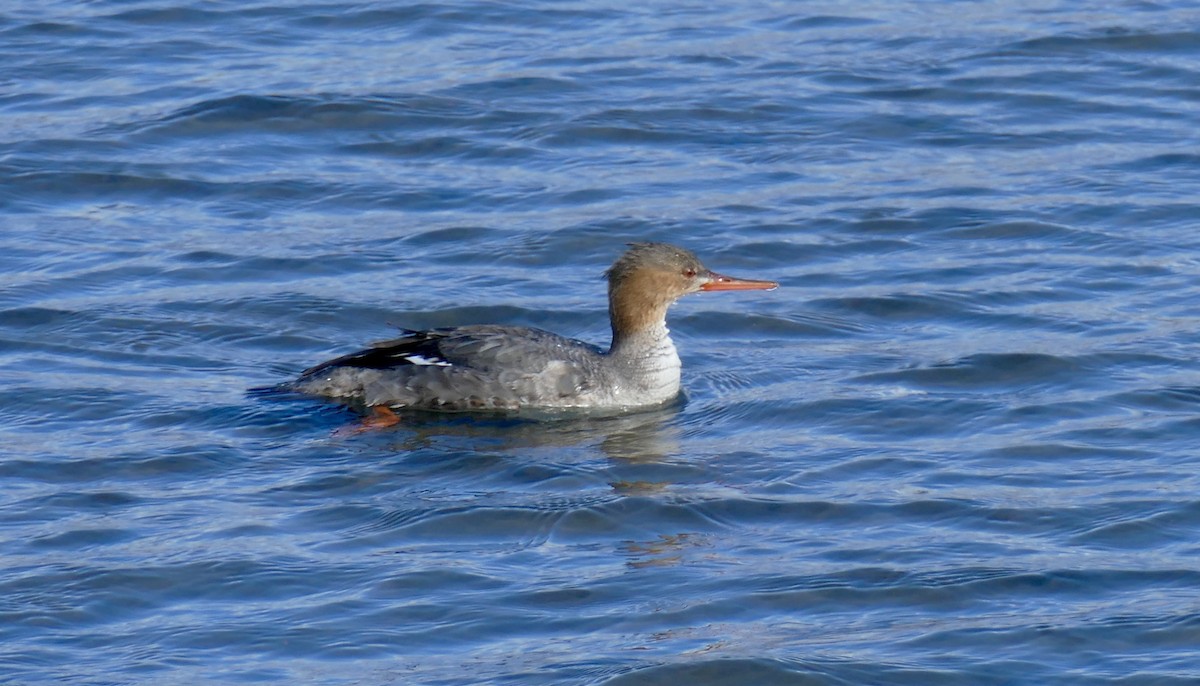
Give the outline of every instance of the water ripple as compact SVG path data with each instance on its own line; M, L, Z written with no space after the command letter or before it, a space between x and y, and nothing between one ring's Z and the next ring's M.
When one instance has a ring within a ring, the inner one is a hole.
M989 684L1193 683L1197 661L1198 407L1195 162L1197 34L1193 7L1175 1L1089 7L1015 4L691 5L256 3L222 6L179 0L14 8L0 16L0 216L1 525L0 670L13 683L635 683ZM685 243L719 271L780 280L777 292L689 295L670 312L687 398L657 411L596 418L412 417L388 431L357 432L354 410L268 390L313 363L409 328L492 322L541 327L606 345L604 270L627 240Z

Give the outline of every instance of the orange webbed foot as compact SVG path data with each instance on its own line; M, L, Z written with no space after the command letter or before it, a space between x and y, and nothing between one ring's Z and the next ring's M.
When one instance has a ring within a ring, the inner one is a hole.
M376 430L390 427L400 423L402 418L387 406L378 405L370 407L371 413L355 426L341 428L335 432L336 436L358 435L367 431Z

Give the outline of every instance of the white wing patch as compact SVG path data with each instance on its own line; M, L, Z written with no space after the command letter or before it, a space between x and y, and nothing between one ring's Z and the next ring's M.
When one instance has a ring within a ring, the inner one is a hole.
M418 354L408 354L402 356L404 360L414 365L423 366L452 366L451 363L442 359L426 357Z

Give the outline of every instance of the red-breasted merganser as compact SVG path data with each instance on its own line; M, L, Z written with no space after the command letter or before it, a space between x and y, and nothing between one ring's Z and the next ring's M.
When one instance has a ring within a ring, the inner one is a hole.
M373 344L371 348L337 358L305 371L290 387L296 391L374 408L377 415L394 415L390 410L483 411L555 410L568 408L614 410L662 405L679 394L681 364L665 322L666 311L680 296L701 291L774 290L776 282L734 278L709 271L691 251L662 243L634 243L607 271L612 341L608 350L531 327L476 325L407 332L401 337Z

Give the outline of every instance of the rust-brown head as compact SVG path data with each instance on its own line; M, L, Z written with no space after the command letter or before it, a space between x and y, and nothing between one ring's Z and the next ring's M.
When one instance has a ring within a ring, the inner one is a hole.
M633 333L663 321L666 309L682 295L703 291L772 290L778 287L777 282L736 278L716 273L705 267L693 253L686 249L663 243L631 243L629 248L606 273L609 283L610 314L612 318L615 337Z

